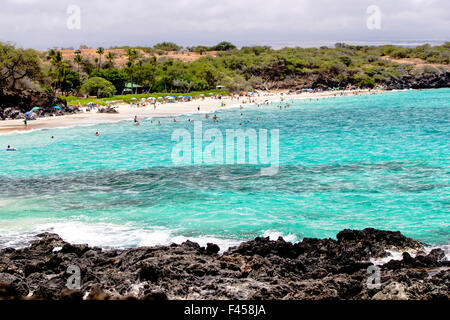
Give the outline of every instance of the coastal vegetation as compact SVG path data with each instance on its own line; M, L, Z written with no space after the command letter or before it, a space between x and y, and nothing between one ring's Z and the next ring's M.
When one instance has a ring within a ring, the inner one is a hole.
M193 92L209 92L213 89L222 88L230 92L238 92L256 90L318 88L345 88L360 87L364 88L406 86L412 83L403 83L401 80L412 76L426 78L448 77L450 60L450 41L436 47L427 44L415 47L400 47L391 45L377 46L360 46L338 43L332 48L327 47L315 48L288 48L276 49L266 46L243 47L239 49L229 42L222 42L212 47L202 46L184 48L172 42L164 42L151 47L122 47L120 53L100 47L95 50L96 56L92 59L86 58L78 49L75 56L68 60L57 48L41 53L34 50L18 48L9 43L0 43L0 85L2 89L15 90L23 88L39 89L54 95L69 96L93 95L99 98L111 98L115 95L130 94L172 93L189 94ZM192 61L185 61L171 57L170 52L176 52L180 54L199 53L199 57ZM445 79L434 86L448 86Z
M108 97L102 98L99 97L95 98L82 98L75 96L61 96L61 98L71 105L85 105L91 103L101 105L106 105L108 100L112 102L117 101L121 101L127 103L131 103L134 99L138 100L153 97L157 99L166 97L169 94L165 92L161 92L157 93L144 94L122 95L116 95ZM201 96L218 95L224 96L231 94L227 91L221 90L211 90L209 91L200 91L190 92L189 96L193 98L200 98ZM183 93L179 92L177 93L170 93L171 96L177 97L181 95L187 95Z

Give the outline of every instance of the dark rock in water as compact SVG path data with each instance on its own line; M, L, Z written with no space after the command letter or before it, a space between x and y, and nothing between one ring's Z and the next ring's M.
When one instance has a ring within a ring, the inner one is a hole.
M355 230L344 230L337 235L337 240L305 238L301 242L294 244L285 241L281 238L275 241L265 238L259 238L243 243L235 248L230 248L222 255L217 254L221 248L208 242L206 248L188 240L180 245L146 247L123 250L104 250L83 245L68 244L57 235L48 233L38 235L38 240L32 242L29 247L17 250L9 248L0 250L0 299L13 299L17 298L63 300L82 300L140 299L149 300L186 299L436 299L448 299L450 281L449 264L442 249L433 249L427 255L422 244L397 232L366 229L361 231ZM379 287L370 286L373 265L371 259L390 256L387 250L396 250L404 253L401 260L392 260L379 266ZM73 276L79 276L79 288L68 288L69 279L73 280ZM79 274L67 271L74 266L78 267Z

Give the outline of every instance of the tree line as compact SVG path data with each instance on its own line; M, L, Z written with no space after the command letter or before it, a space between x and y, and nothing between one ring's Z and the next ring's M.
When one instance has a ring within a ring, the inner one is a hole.
M277 50L267 46L258 46L238 48L229 42L223 42L211 47L201 46L184 48L170 42L164 42L151 47L122 47L126 64L114 65L117 55L101 47L96 50L97 57L92 61L77 53L72 61L64 59L61 51L54 49L42 54L30 49L17 48L8 43L0 43L0 87L15 89L25 85L42 87L49 92L70 95L88 94L106 97L125 92L127 84L134 84L127 92L185 92L210 90L220 85L232 92L291 87L340 87L353 86L369 88L384 84L391 79L412 71L413 66L394 62L391 59L418 58L430 64L450 65L450 41L436 47L427 44L415 47L399 47L391 45L377 46L357 46L338 43L332 48L327 47L313 48L283 48ZM185 62L162 55L156 56L160 52L185 51L202 53L213 50L216 56L204 55L192 62ZM429 68L426 72L439 72L438 68Z

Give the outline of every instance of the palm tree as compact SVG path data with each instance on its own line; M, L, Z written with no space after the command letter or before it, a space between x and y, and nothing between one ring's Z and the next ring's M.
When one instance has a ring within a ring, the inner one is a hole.
M65 77L65 69L68 65L64 62L63 57L61 51L57 50L51 49L48 54L47 56L47 60L50 60L51 63L54 68L56 81L57 81L57 85L55 89L59 87L61 87L61 83L64 81ZM56 89L55 92L56 94Z
M136 50L131 48L127 48L126 56L128 57L127 68L129 69L130 75L130 82L133 89L133 72L134 62L137 58L138 54Z
M77 64L78 68L78 74L80 74L80 67L82 63L82 58L80 54L77 54L74 58L74 63Z
M101 58L104 53L104 49L103 47L99 47L96 52L99 56L99 62L98 67L97 69L99 70L101 66Z
M114 61L115 55L114 53L110 51L110 52L107 53L105 57L108 61L111 66L114 67Z

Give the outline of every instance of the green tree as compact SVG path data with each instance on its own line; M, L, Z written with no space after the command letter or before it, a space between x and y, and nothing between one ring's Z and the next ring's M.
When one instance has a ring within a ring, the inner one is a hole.
M104 49L103 47L99 47L96 52L99 56L99 61L97 69L98 71L101 67L101 62L102 56L104 53Z
M81 93L91 95L95 95L99 98L105 98L110 97L114 95L116 91L116 89L112 83L102 78L98 77L93 77L87 81L81 86L80 91Z
M211 47L210 50L215 51L229 51L237 48L236 47L236 46L229 42L224 41L222 42L221 42L215 46Z
M50 61L53 68L50 73L52 73L51 74L55 80L55 90L54 90L56 93L56 89L60 89L61 87L61 83L64 81L66 72L68 65L63 59L63 57L61 51L52 49L48 52L47 59Z
M72 93L77 92L80 87L81 83L80 74L70 69L65 70L65 76L63 81L61 83L61 90L64 94L72 92Z
M115 54L113 52L109 51L106 55L105 57L109 63L110 65L110 67L114 68L114 64Z
M158 50L169 51L178 51L182 49L182 47L172 42L162 42L162 43L155 44L153 48Z
M127 48L126 56L128 57L128 62L126 63L126 67L128 72L130 76L130 83L133 83L134 65L135 61L138 57L137 49Z
M92 74L93 77L100 77L105 79L112 83L116 89L116 94L119 93L123 92L125 85L129 78L129 76L125 70L123 69L119 69L111 68L109 69L104 69L97 72L97 71Z
M19 81L27 79L39 81L44 77L41 69L38 53L31 49L26 50L13 48L15 47L10 44L0 42L0 91L3 88L7 88L14 89Z
M77 54L74 58L74 62L77 66L78 68L77 70L80 75L80 67L83 61L83 60L80 54Z

